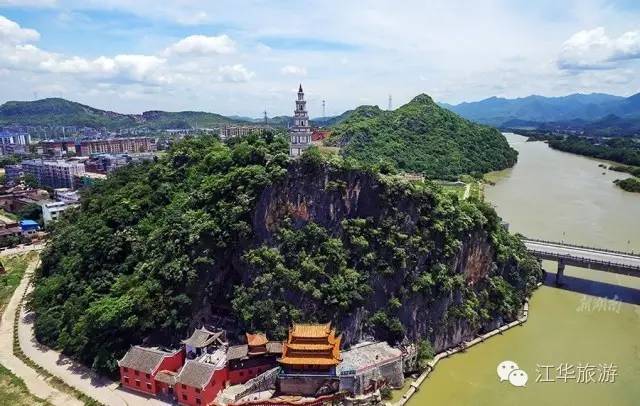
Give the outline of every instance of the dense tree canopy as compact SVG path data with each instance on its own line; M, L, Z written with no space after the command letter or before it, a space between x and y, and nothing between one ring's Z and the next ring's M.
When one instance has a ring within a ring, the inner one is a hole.
M343 147L343 154L368 164L389 163L401 170L409 172L419 172L431 177L444 178L454 178L461 174L483 173L506 168L514 165L517 158L517 152L510 148L504 136L497 130L486 126L475 124L435 104L429 96L423 94L416 97L409 103L393 111L384 111L374 106L363 106L355 110L340 124L336 126L328 143Z
M513 318L539 277L539 265L527 253L520 241L506 233L493 209L480 201L461 201L430 183L398 181L396 177L353 170L349 161L328 163L314 149L294 164L288 161L286 139L269 135L234 139L225 144L212 137L189 138L175 145L161 160L124 167L85 192L78 212L55 223L42 259L30 304L36 312L35 331L37 339L77 358L100 371L115 372L116 362L132 344L147 342L173 344L186 335L202 311L215 311L235 321L238 331L263 330L274 338L282 338L290 321L341 321L363 307L370 313L364 326L390 342L402 338L408 322L402 315L405 303L414 300L432 304L439 300L452 300L441 328L462 319L477 327L489 320ZM254 226L257 205L266 189L287 182L295 165L306 170L300 176L318 176L319 170L327 169L335 179L316 193L344 193L343 178L355 173L372 178L381 192L379 216L366 218L343 218L334 229L312 221L300 226L286 216L278 219L273 235L258 239ZM469 235L477 235L491 246L495 263L486 277L470 286L453 263ZM416 207L413 215L397 208L399 200ZM382 303L372 299L383 296Z

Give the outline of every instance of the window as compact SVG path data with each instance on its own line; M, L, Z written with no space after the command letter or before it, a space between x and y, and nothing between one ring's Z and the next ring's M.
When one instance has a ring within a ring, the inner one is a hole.
M125 376L124 378L124 382L127 384L129 384L129 378Z
M124 367L124 372L128 372L128 368L126 367Z
M198 388L196 388L196 393L200 393L202 391Z
M147 385L146 383L147 389L151 390L152 389L152 385L151 383L147 383Z
M186 389L186 385L185 384L181 384L182 389Z
M135 381L136 386L140 387L140 381L138 380Z
M138 376L139 374L140 373L136 370L135 372L134 370L134 375Z
M187 399L188 401L188 395L186 394L182 394L182 399L186 401Z
M198 398L196 398L196 404L199 405L201 404L201 400Z
M150 374L146 373L148 374L145 375L148 380L150 378Z

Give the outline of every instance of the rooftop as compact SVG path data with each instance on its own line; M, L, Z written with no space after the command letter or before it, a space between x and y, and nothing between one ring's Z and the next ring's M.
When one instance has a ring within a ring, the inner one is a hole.
M146 373L152 373L160 364L165 357L170 356L175 354L169 352L160 350L155 348L151 348L138 346L133 346L117 364L121 367L129 368Z
M354 346L349 350L342 352L342 362L338 367L338 373L345 373L354 372L401 358L402 354L401 350L391 347L385 342L365 342Z
M196 348L203 348L213 344L220 345L224 344L224 332L222 331L214 332L210 331L205 328L196 328L193 333L188 339L182 340L182 343L191 347Z
M314 338L320 338L329 336L331 329L331 323L321 324L300 324L294 323L292 328L290 330L291 335L295 337Z

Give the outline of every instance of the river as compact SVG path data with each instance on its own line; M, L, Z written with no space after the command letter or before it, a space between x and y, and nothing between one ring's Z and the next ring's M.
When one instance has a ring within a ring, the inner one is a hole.
M567 290L545 285L536 291L530 301L529 320L524 324L441 362L410 401L409 406L436 405L640 405L640 279L568 267L565 271ZM554 150L540 142L525 142L525 137L506 133L508 141L521 154L513 168L490 175L496 186L486 186L485 198L496 206L499 215L510 224L511 231L534 237L630 251L640 252L640 195L622 191L611 182L624 175L599 168L600 161ZM516 387L507 382L500 382L496 373L496 366L503 360L513 360L528 374L529 379L525 387ZM555 263L545 262L543 267L551 273L555 271ZM588 373L579 380L580 372L595 371L592 376ZM589 382L588 376L605 382ZM563 366L566 379L559 379Z

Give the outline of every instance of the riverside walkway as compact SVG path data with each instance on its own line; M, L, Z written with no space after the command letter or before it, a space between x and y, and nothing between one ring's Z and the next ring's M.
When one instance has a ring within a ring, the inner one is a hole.
M556 275L556 283L560 283L566 265L596 270L640 277L640 254L617 251L599 248L587 247L560 242L544 241L524 237L523 241L527 249L534 255L540 259L555 261L558 263L558 271Z

